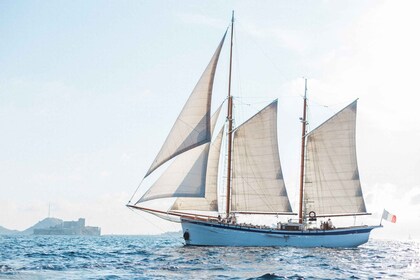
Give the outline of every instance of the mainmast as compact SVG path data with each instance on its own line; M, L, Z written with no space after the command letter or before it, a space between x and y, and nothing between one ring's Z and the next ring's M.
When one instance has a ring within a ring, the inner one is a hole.
M233 125L232 124L232 119L233 103L231 93L231 87L232 65L232 61L233 39L234 17L234 11L232 11L231 28L231 33L230 56L229 72L228 93L228 110L227 114L228 126L227 136L228 146L227 154L228 158L227 169L227 176L226 199L226 216L228 217L230 213L231 187L231 166L232 134Z
M301 153L301 160L300 179L299 200L299 223L303 223L303 191L304 175L304 171L305 149L305 140L307 120L306 120L307 98L307 80L305 77L305 89L304 98L303 117L301 118L302 126L302 132Z

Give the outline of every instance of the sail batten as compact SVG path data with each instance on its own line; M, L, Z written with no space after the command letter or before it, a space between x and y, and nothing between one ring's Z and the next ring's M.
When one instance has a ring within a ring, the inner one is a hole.
M235 131L233 143L233 150L232 203L231 208L233 212L291 212L291 208L283 178L278 150L277 135L277 99L240 126Z
M335 215L347 213L366 213L366 209L360 182L357 162L355 141L356 125L357 99L307 135L305 169L305 208L307 213L313 211L320 215Z
M211 101L214 77L218 60L226 34L225 33L209 64L206 68L174 124L169 134L162 147L145 176L146 177L163 164L176 156L188 151L189 150L211 141L211 123L210 119Z

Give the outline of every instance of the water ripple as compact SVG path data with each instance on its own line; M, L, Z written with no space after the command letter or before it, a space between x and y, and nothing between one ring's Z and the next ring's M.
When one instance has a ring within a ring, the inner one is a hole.
M174 279L362 279L375 278L420 279L420 247L418 243L412 242L384 241L372 240L368 243L356 249L300 248L242 248L210 247L184 247L181 238L159 236L155 237L131 236L74 237L58 236L19 236L0 236L0 279Z

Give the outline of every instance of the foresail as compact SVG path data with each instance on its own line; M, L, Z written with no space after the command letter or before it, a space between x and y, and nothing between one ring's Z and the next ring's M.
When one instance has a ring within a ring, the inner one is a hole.
M355 139L356 127L357 100L335 115L320 126L308 134L306 148L306 161L304 190L305 208L306 212L315 211L317 215L366 213L366 209L359 178L358 166L357 164Z
M283 178L280 162L277 137L277 99L235 130L233 145L232 202L231 209L235 212L261 212L284 213L292 211Z
M207 143L179 155L171 164L152 186L140 199L136 204L142 202L155 199L173 197L204 197L205 193L205 181L210 143Z
M171 209L174 210L186 210L209 211L218 211L217 191L218 171L219 162L221 146L224 129L223 126L216 138L210 147L207 168L205 188L205 196L202 198L186 198L182 197L177 199ZM212 116L212 121L214 118Z
M214 77L218 60L225 37L224 36L211 60L194 89L178 117L162 147L145 176L146 177L156 169L167 161L180 154L203 144L211 141L211 127L210 118L211 100Z

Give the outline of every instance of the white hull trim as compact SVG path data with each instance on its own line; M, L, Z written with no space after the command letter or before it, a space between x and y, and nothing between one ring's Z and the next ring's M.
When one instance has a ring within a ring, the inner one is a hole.
M371 230L382 226L361 226L335 229L325 230L312 230L294 231L263 228L247 227L235 225L181 218L183 233L186 245L199 246L240 246L271 247L275 246L282 247L288 246L295 247L319 247L342 248L349 248L356 247L367 242Z

